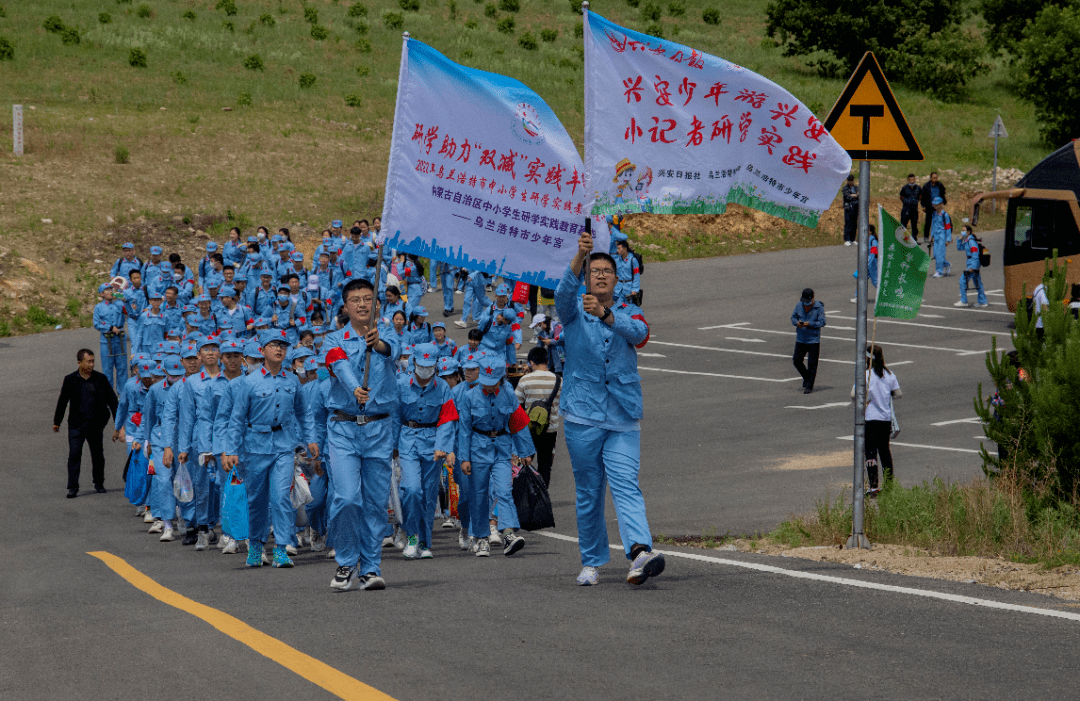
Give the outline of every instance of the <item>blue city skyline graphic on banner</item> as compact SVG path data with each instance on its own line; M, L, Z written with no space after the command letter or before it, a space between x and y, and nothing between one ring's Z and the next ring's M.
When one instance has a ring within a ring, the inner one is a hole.
M557 279L548 277L541 272L521 273L513 274L504 272L502 268L506 260L506 255L501 260L494 258L488 260L476 259L465 253L463 247L459 246L456 252L440 246L434 237L429 243L418 236L409 241L405 241L398 230L385 244L389 249L402 251L471 270L481 271L490 275L497 275L536 286L553 289L557 286L561 276ZM576 250L576 244L572 250Z

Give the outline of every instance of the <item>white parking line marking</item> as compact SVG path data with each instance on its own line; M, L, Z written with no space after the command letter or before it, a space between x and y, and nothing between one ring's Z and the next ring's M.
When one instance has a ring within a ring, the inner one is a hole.
M783 408L812 410L846 406L850 406L852 402L836 402L815 406L786 406Z
M961 356L987 353L990 349L980 350L967 350L919 345L875 340L876 345L908 348L920 350L932 350L956 353ZM742 330L747 332L777 334L791 337L793 332L761 329L738 328L734 330ZM834 340L854 342L855 338L837 337L822 335L821 338L825 340ZM855 330L842 327L827 326L831 330ZM701 330L708 330L727 327L722 326L698 328ZM656 342L650 339L650 343ZM891 365L896 363L888 363Z
M996 314L1001 315L1014 316L1014 312L992 310L983 308L971 307L952 307L928 305L928 304L923 303L920 308L924 308L968 312L974 312ZM996 305L1000 307L1005 305Z
M957 448L919 444L904 443L890 440L890 446L902 446L907 447L931 449L958 452L973 453L978 454L980 450ZM850 441L854 441L854 436L841 436L836 438L840 440Z
M977 417L963 419L951 420L933 423L930 425L935 427L962 423L970 423L981 424L981 419Z
M701 346L666 342L654 341L650 339L650 343L693 349L742 354L784 358L790 360L792 354L772 353L736 349L730 349ZM842 360L819 358L819 362L829 362L843 364L854 364L855 360ZM894 365L897 363L890 363Z
M946 326L926 324L922 324L914 322L900 321L891 319L877 318L877 323L886 324L892 324L928 328L941 329L945 330L986 334L998 336L1008 336L1007 329L996 331L969 329ZM856 317L840 316L834 318L856 320Z
M655 549L665 556L712 564L724 565L766 573L826 583L941 600L993 609L1051 617L1075 621L1080 621L1080 613L1012 604L991 600L953 594L943 592L884 584L873 581L862 580L795 570L752 562L688 553ZM578 543L578 538L548 531L536 530L534 534L565 542ZM624 552L623 545L615 543L609 543L610 548L615 551Z
M665 358L666 356L662 354L656 353L639 352L636 354L640 357L646 357Z
M764 343L767 342L763 339L751 338L729 337L724 337L728 340L756 343Z
M739 379L780 383L798 381L803 379L799 377L784 379L764 378L758 377L734 375L701 372L677 370L639 366L639 370L646 370L670 373L724 378L731 379Z

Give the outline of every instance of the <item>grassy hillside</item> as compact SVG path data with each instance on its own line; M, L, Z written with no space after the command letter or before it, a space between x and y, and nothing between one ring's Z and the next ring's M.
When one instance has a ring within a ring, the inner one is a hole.
M1 0L0 35L14 44L14 61L0 61L0 294L0 321L25 331L52 321L74 324L87 313L86 293L126 237L192 252L202 243L190 235L199 226L224 228L228 221L312 230L335 218L371 217L380 211L403 30L466 65L511 75L531 86L548 101L580 147L583 128L580 20L568 0L491 0L362 0L358 2L278 0ZM896 85L897 96L928 158L923 164L894 164L875 168L875 194L891 198L909 169L923 176L932 168L956 171L942 178L957 191L982 189L992 160L992 142L984 135L1000 112L1012 137L1002 142L1001 165L1025 171L1049 151L1039 144L1031 109L1015 100L1003 68L977 79L963 103L944 104ZM596 0L592 10L642 31L653 22L642 11L650 3L661 8L664 36L740 63L782 84L823 117L841 91L842 81L821 79L763 39L765 0L643 0L636 9L623 0ZM737 210L725 216L698 219L638 218L633 225L655 259L836 242L837 216L827 216L817 232ZM24 104L26 156L12 157L11 103ZM703 23L701 10L717 6L723 18L719 27ZM50 32L42 25L54 15L75 32ZM44 323L27 319L28 305L42 307ZM673 242L685 233L702 238L699 246ZM145 67L130 66L133 48L145 55ZM518 43L527 31L538 46L529 51ZM551 42L541 39L543 29L558 32ZM519 13L499 8L520 3Z

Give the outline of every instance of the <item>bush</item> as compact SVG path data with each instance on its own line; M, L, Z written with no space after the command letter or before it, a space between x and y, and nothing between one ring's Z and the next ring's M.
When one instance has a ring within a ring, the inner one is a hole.
M229 32L234 32L235 28L233 22L229 21L224 21L222 25L223 29Z
M416 12L420 10L420 4L419 0L399 0L399 5L403 11L411 11Z
M81 40L81 36L78 30L72 27L64 27L60 34L63 45L75 45L79 44Z
M367 34L369 30L369 26L366 23L360 22L356 24L355 29L359 35L363 36Z
M315 75L310 73L304 73L299 76L299 86L302 88L309 88L314 86L317 80Z
M35 326L52 326L57 325L61 320L49 314L41 307L34 305L30 305L26 313L26 317L29 322Z
M659 22L662 16L662 12L660 7L651 3L646 3L641 9L640 13L642 22Z
M703 22L710 25L719 25L721 18L720 12L714 8L708 8L703 11L702 16Z
M6 11L3 6L0 6L0 18L3 18L7 16Z
M569 0L569 5L572 12L579 15L582 14L581 5L581 0Z
M679 17L685 15L686 9L685 5L679 0L672 0L668 6L669 14L673 17Z
M327 39L329 35L328 30L324 27L314 23L311 27L310 34L313 39L320 41Z
M515 24L514 17L508 16L498 20L496 27L497 31L507 34L511 34L514 32Z
M241 92L237 98L237 102L238 106L250 106L253 102L251 94L246 92Z
M659 38L663 38L663 26L659 23L652 23L647 26L644 30L646 34Z
M533 51L538 49L538 45L535 39L531 33L527 32L520 37L518 42L520 47L528 51Z
M43 27L47 32L59 34L64 30L65 26L61 18L55 15L48 16L43 23Z
M149 19L152 15L152 11L149 5L144 3L139 6L136 10L136 16L142 19Z
M543 42L551 43L557 40L558 36L558 30L550 29L545 29L540 31L540 37Z
M196 19L196 15L193 11L189 10L183 13L182 18L194 22Z
M367 16L368 10L363 4L355 3L350 6L346 14L349 18L358 18Z
M574 32L576 38L583 38L583 23L580 22L575 25Z
M139 47L130 48L128 62L130 66L138 68L147 68L147 57L145 52Z
M122 145L117 145L114 150L114 159L116 164L125 164L129 163L129 152L127 148Z
M386 27L390 29L399 30L403 29L404 20L403 15L400 13L385 12L383 16L383 22Z
M451 19L456 19L457 15L457 5L455 0L448 0L447 5L449 10L449 14Z
M243 60L243 65L246 69L264 71L264 63L259 54L252 54Z
M262 24L269 27L274 27L276 24L276 20L270 13L265 13L260 16L259 21Z
M519 0L500 0L498 7L500 10L508 12L520 12L520 4Z
M5 37L0 36L0 60L14 60L14 46L10 40Z
M485 5L484 12L485 16L492 18L497 18L497 9L495 5L491 3L487 3L489 4Z
M362 100L360 95L353 93L345 95L344 100L345 104L350 107L360 107L362 103Z
M224 11L227 16L235 16L238 12L235 0L218 0L215 9Z
M1041 136L1047 144L1054 146L1066 143L1072 138L1080 136L1080 72L1080 58L1076 51L1080 37L1080 14L1076 9L1051 6L1041 12L1018 47L1018 65L1020 76L1018 86L1020 97L1034 106Z
M111 23L111 15L106 12L101 12L98 16L98 20L100 24L107 24Z
M911 37L897 49L883 51L878 60L893 66L908 66L903 78L904 84L917 89L922 89L932 96L945 101L955 102L960 99L969 80L989 68L982 60L985 53L984 44L976 37L966 33L954 25L932 34L925 28ZM949 57L944 60L931 60L927 57Z
M987 25L986 34L987 43L995 51L1002 51L1017 56L1019 45L1023 40L1029 23L1034 23L1037 17L1044 8L1050 5L1063 5L1059 0L1030 0L1021 3L1014 0L982 0L978 4L979 11Z
M627 4L631 7L637 8L639 5L640 0L627 0Z
M362 38L358 39L355 45L356 49L361 53L372 53L372 46L369 40Z
M188 83L188 79L186 77L183 73L179 71L174 71L171 75L175 83L179 85L185 85Z
M303 13L305 21L309 23L314 25L318 24L318 12L317 8L310 6L306 6Z
M478 26L478 21L474 18L469 18L465 23L465 27L469 29L476 29Z
M361 65L357 67L356 72L359 77L363 77L370 74L370 67L366 65Z

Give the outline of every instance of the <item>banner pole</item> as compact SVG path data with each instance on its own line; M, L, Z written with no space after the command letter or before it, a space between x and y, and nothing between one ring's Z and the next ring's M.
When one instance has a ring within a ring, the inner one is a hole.
M864 513L863 472L865 468L865 423L866 379L865 369L869 242L870 164L866 159L860 162L859 175L858 260L856 339L854 433L853 519L852 532L846 544L847 549L859 548L870 549L870 544L864 533L863 519Z
M586 257L583 263L583 270L582 272L585 277L586 294L592 295L591 268L591 263L592 253L590 252ZM585 231L592 239L592 232L591 217L587 217L585 224Z

